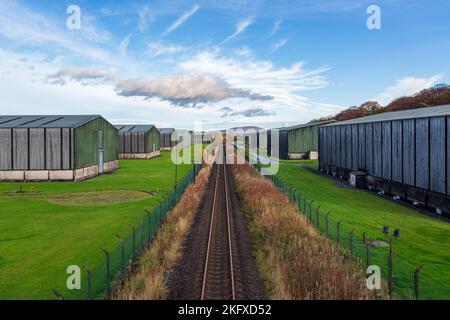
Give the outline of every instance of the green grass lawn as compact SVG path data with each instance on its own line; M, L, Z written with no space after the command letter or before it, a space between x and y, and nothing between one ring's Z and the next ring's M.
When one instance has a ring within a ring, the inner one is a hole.
M351 228L355 228L358 235L365 231L373 239L385 240L381 230L384 225L390 226L391 230L398 227L402 232L399 240L394 242L394 292L400 298L408 298L412 297L413 281L413 273L416 267L423 263L426 264L420 275L420 298L439 299L450 299L450 224L435 218L427 216L418 212L364 191L349 188L337 183L336 180L325 177L296 165L280 165L279 176L286 184L294 188L307 198L314 201L315 205L320 205L322 212L330 211L330 217L335 221L342 219L343 233L347 233ZM380 264L383 274L386 274L386 249L377 248L373 253L372 264ZM360 255L365 256L365 251L361 250Z
M169 152L163 152L160 157L149 160L120 160L120 169L111 174L107 174L82 182L0 183L0 299L54 299L51 289L64 287L67 278L66 269L68 265L85 265L94 267L105 260L99 248L115 249L118 245L116 233L126 236L130 234L129 224L138 223L146 214L145 209L150 210L174 188L175 168L171 161ZM187 172L193 168L189 165L180 165L178 169L178 180L182 179ZM21 184L24 191L33 192L19 196L13 195L9 192L19 190Z

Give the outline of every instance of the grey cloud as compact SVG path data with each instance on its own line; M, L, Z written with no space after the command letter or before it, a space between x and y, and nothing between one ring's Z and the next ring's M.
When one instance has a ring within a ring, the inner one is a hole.
M177 106L190 107L202 107L204 104L217 102L232 98L246 98L252 100L264 101L273 99L273 97L268 95L263 95L246 90L232 87L228 82L223 79L209 73L197 74L186 74L164 77L150 79L146 78L115 78L114 74L106 69L96 68L67 68L47 77L48 83L63 85L67 80L84 81L88 84L92 82L111 82L115 84L115 90L118 95L126 97L141 97L146 99L157 98L168 101Z
M268 100L273 98L271 96L261 95L242 89L232 88L226 81L211 74L185 74L183 75L171 76L162 78L146 79L140 78L119 80L116 84L116 90L119 95L126 96L134 96L148 98L158 97L163 100L169 101L175 105L189 107L197 107L201 104L217 102L232 98L247 98L253 100Z
M104 69L98 68L84 68L86 69L78 68L66 68L52 75L48 76L48 79L51 83L56 82L61 82L65 79L70 79L78 81L89 80L112 80L115 76L109 71Z
M264 110L263 108L255 107L257 108L252 108L242 111L235 111L227 114L227 116L237 116L252 117L256 117L271 116L276 114L276 113L272 111Z
M223 112L223 113L221 117L223 118L228 116L235 111L233 110L235 109L233 109L229 107L223 107L218 110L222 112Z

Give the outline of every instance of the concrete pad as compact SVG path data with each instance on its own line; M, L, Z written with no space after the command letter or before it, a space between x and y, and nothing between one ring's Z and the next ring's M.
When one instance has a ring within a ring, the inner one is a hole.
M309 159L312 160L317 160L319 159L319 155L318 151L311 151L309 155Z
M37 170L35 171L31 170L29 171L25 171L25 180L28 181L44 181L49 180L49 171L47 170Z
M119 157L121 159L141 159L139 160L150 159L156 157L160 155L160 151L153 151L155 152L147 153L136 153L132 154L128 153L120 154Z
M155 151L151 153L150 152L151 158L160 156L161 152L159 151Z
M74 174L73 170L51 170L50 172L49 170L50 180L53 181L55 180L60 181L73 181L74 179Z
M106 163L104 167L104 172L110 172L115 170L118 169L119 165L119 162L117 161L111 161L107 163Z
M98 165L94 165L96 166L92 166L84 168L84 178L88 178L96 176L99 174L98 169Z
M3 181L23 181L24 179L24 171L1 171L0 174L0 179Z
M148 154L143 153L141 154L133 154L132 157L134 159L146 159L148 158Z
M74 180L76 181L80 181L84 180L84 170L82 169L78 169L74 171Z
M289 153L288 156L289 159L292 160L298 160L305 159L306 155L305 153Z

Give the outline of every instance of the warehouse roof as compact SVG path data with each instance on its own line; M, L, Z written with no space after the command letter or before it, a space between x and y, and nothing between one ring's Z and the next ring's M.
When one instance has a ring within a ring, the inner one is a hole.
M88 122L97 118L102 117L99 115L53 115L49 116L43 115L18 115L16 116L10 115L6 116L0 116L0 128L74 128L82 125Z
M424 118L442 116L450 116L450 105L443 105L441 106L424 108L420 108L400 111L391 112L387 112L369 116L335 123L328 126L337 125L358 124L362 123L387 121L396 120L412 119L417 118Z
M173 128L160 128L159 130L161 134L170 134L174 132L176 130Z
M289 130L287 131L293 130L310 127L323 125L328 124L335 122L335 120L325 120L327 121L312 122L304 124L292 126L284 128L282 129Z
M147 125L115 125L115 126L119 131L119 133L145 133L152 129L152 128L156 126L149 124Z

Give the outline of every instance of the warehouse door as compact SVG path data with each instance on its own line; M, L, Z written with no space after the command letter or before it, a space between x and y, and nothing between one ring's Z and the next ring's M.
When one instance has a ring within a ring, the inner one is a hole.
M99 130L98 135L98 160L99 174L103 174L104 172L104 166L103 168L104 160L104 147L103 134L103 130Z

